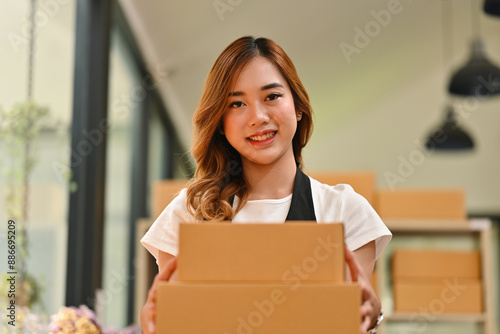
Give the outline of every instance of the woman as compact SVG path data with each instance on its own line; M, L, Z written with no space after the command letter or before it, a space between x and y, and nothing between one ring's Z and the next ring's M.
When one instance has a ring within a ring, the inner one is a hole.
M363 291L361 332L364 333L375 325L380 313L380 303L367 280L372 274L375 260L390 240L391 234L365 199L356 193L347 185L328 186L308 177L301 171L302 161L301 153L312 132L312 112L308 95L297 74L293 64L284 51L275 42L264 38L242 37L229 45L220 55L211 69L205 84L199 105L194 115L194 137L191 152L197 164L197 170L187 189L182 190L157 219L141 242L156 257L160 272L150 290L146 304L141 312L141 321L145 333L154 333L156 287L159 281L173 279L176 264L178 227L181 221L228 220L237 223L253 221L268 222L283 222L287 220L314 220L319 223L344 222L346 248L353 250L354 255L347 250L346 260L351 270L352 279L358 281Z

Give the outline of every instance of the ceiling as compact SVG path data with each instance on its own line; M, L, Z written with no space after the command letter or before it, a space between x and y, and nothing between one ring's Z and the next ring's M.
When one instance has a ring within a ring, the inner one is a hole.
M311 96L316 117L337 110L336 115L325 117L329 120L338 121L344 117L343 112L349 112L350 116L365 109L366 104L383 97L415 76L443 70L442 27L442 1L381 0L341 1L311 0L307 1L291 0L232 0L146 1L120 0L152 73L157 73L161 91L176 125L183 130L183 141L188 145L191 135L191 116L197 104L203 82L214 60L224 47L237 38L245 35L264 36L273 39L281 45L293 60L303 81ZM470 1L458 0L447 0L451 10L448 16L455 32L452 45L457 61L465 60L467 53L466 45L471 37ZM484 39L492 24L491 31L499 30L494 20L481 13ZM480 2L473 2L473 7L479 15ZM369 32L371 36L360 37L359 31Z
M440 1L419 1L371 0L347 2L314 0L310 1L220 0L166 1L143 1L121 0L122 5L151 71L159 76L161 92L178 127L185 130L183 140L189 144L192 113L197 104L203 82L212 63L224 47L236 38L244 35L265 36L273 39L281 45L293 60L306 87L309 91L317 114L323 112L322 108L332 108L332 98L336 97L337 110L362 110L364 101L353 97L362 92L368 90L369 97L384 93L384 89L390 90L392 83L403 80L408 71L417 73L435 63L436 57L440 57ZM364 30L367 25L377 22L375 16L390 13L386 26L378 25L379 30L358 53L353 53L348 62L340 46L342 42L355 47L356 28ZM377 78L376 88L372 78ZM426 54L421 53L422 48L427 50Z

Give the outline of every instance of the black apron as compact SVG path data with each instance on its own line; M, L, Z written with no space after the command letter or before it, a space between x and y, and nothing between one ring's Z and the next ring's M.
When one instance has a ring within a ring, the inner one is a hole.
M289 211L285 221L316 221L312 195L311 185L309 177L306 175L297 167L293 190L292 199Z
M316 219L313 202L311 186L309 177L306 175L297 167L295 177L291 203L289 211L285 220L290 222L297 221L312 221L316 222ZM233 206L233 198L230 198L229 203Z

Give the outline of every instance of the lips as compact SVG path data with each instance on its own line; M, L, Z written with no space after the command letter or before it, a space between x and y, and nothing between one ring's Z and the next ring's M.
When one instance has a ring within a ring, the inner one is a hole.
M254 142L257 142L264 141L275 136L277 132L278 131L271 131L261 135L257 135L248 137L246 138Z

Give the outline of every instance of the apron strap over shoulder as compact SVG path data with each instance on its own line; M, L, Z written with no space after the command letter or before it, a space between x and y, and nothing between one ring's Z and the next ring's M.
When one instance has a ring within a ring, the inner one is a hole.
M292 197L291 205L287 216L285 220L288 221L316 221L310 180L308 176L306 175L297 167Z

